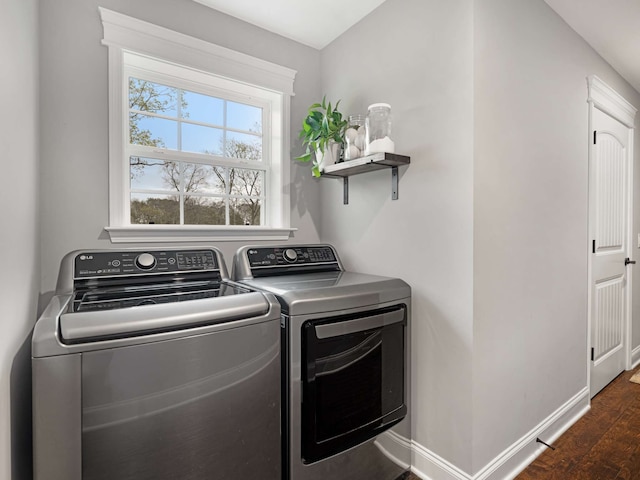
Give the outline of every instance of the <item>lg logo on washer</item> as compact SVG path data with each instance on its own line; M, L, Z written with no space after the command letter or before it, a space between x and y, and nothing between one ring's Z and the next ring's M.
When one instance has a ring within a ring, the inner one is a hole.
M93 260L93 256L91 255L82 255L78 258L81 260Z

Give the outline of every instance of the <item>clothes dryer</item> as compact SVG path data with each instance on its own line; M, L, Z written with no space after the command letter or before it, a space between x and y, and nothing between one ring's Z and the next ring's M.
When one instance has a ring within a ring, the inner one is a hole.
M241 248L234 257L233 278L248 287L274 294L281 304L283 418L283 477L287 480L394 480L408 476L410 463L409 376L409 334L411 293L409 285L399 279L345 271L335 249L329 245L298 245L294 246L249 246Z

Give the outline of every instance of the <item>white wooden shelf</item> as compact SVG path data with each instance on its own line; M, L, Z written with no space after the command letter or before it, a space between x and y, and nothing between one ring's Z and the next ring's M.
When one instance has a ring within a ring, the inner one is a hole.
M410 157L391 153L382 152L355 159L346 161L325 167L321 177L338 178L343 178L344 190L344 204L348 204L348 179L350 176L383 169L391 169L392 179L392 200L398 200L398 167L410 164Z

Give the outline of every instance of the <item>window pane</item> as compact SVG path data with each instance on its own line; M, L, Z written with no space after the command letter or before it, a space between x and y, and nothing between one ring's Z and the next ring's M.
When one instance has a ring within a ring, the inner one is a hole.
M188 164L185 175L190 184L193 184L193 188L190 188L187 192L192 192L222 195L227 194L227 187L226 168L222 167L215 167L208 165Z
M261 225L260 219L261 205L261 201L258 199L251 199L237 198L235 199L230 199L229 213L230 219L230 225Z
M129 109L156 113L173 117L177 117L177 89L151 82L130 77L129 82Z
M186 151L198 153L205 153L215 155L222 155L221 147L222 143L222 130L214 128L207 127L185 123L182 123L182 151Z
M232 195L253 196L261 196L263 193L264 175L264 171L236 168L231 168L229 174L230 191Z
M225 200L206 197L192 196L187 196L185 199L184 211L185 219L185 224L214 225L225 225L226 220L225 209Z
M248 134L243 134L229 131L227 134L227 138L225 148L225 156L235 158L239 158L254 161L262 161L262 147L261 138Z
M178 197L174 195L138 194L131 194L131 224L180 224L180 209Z
M177 122L175 121L158 118L140 114L131 113L129 125L130 135L130 144L153 146L177 150Z
M223 125L224 103L222 99L187 91L183 91L182 117L195 121L209 123L221 126Z
M223 167L219 167L197 164L183 164L184 186L185 193L195 193L226 194L225 184L226 186L225 170Z
M227 127L230 128L249 131L258 133L262 133L262 108L229 101L227 104Z
M179 178L178 169L178 164L174 162L166 162L161 160L149 158L137 157L130 157L130 184L132 190L177 190L176 185L179 185L179 180L176 184L176 178Z

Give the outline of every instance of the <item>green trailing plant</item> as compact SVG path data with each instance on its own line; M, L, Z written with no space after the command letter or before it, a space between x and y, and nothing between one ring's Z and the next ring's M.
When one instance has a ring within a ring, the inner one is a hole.
M322 103L315 103L309 107L308 113L302 124L302 129L299 136L302 140L303 146L306 146L306 153L296 158L296 160L307 162L314 156L312 167L312 172L315 177L320 177L320 168L318 155L316 152L323 154L329 149L332 142L343 143L343 136L348 123L343 117L342 113L338 109L340 101L338 101L333 108L331 103L326 103L326 96L322 98Z

